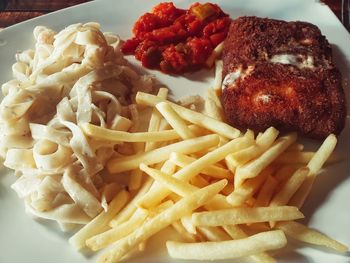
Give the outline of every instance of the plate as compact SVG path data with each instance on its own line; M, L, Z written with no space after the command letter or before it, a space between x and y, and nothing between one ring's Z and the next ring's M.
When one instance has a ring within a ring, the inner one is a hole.
M96 262L96 255L76 252L67 242L70 234L61 232L53 222L32 220L24 211L24 205L10 186L15 179L12 172L2 167L0 171L0 205L1 209L0 222L0 263L11 263L34 262L38 263L87 262ZM11 66L14 62L14 54L18 51L31 47L34 43L32 35L33 28L37 25L46 25L58 31L71 23L94 21L99 22L102 26L103 31L111 31L117 33L123 38L130 38L132 24L139 16L152 8L158 1L150 0L146 1L136 0L100 0L77 6L46 15L5 29L0 34L0 59L1 63L0 82L3 83L11 78ZM339 139L336 154L342 157L342 162L327 167L319 174L311 194L302 210L306 217L303 222L350 246L350 156L348 152L350 148L350 117L348 112L346 127ZM288 20L303 20L316 24L327 37L333 48L335 61L342 73L348 102L350 102L350 93L346 81L350 76L350 35L327 6L314 1L298 0L291 0L285 1L271 0L259 1L242 0L228 1L215 1L233 18L243 15L253 15ZM213 77L213 71L203 70L193 74L176 77L171 77L155 71L144 70L154 75L171 89L173 97L177 98L185 95L200 94L209 87ZM279 262L326 262L341 263L350 262L350 253L342 255L325 250L315 249L291 242L281 251L274 253ZM148 242L146 252L135 255L127 261L136 263L151 262L179 262L170 259L166 252L164 241L174 233L167 229ZM185 8L191 4L189 0L174 1L176 5ZM313 148L320 144L312 141L307 141ZM132 63L139 67L139 63L130 58Z

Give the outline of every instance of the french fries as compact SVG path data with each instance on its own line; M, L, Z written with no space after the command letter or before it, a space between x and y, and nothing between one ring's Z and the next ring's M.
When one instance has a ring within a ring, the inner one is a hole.
M168 209L151 219L147 221L139 228L134 232L113 244L109 250L101 255L98 262L115 262L119 260L134 247L151 236L180 219L182 217L203 205L224 188L227 183L228 182L225 179L196 191L185 197Z
M239 187L234 189L234 190L231 194L227 196L227 202L231 204L233 206L239 206L243 204L248 198L252 197L259 188L261 184L265 181L267 177L271 174L272 170L269 166L257 176L253 178L248 179Z
M304 167L297 170L278 191L273 198L270 203L270 206L277 206L284 205L288 204L288 203L290 199L293 195L299 188L302 184L307 176L310 170L306 166L304 169Z
M91 250L96 251L101 249L126 236L135 230L146 218L148 214L147 210L138 209L131 218L127 221L111 229L100 234L94 236L86 240L86 244Z
M192 111L188 109L168 101L177 113L184 119L192 123L196 124L214 132L225 137L232 139L236 138L240 135L240 131L225 123L212 118L200 113ZM158 103L164 101L156 96L148 94L142 92L138 92L136 96L136 102L142 105L154 106Z
M267 150L260 156L256 159L251 161L245 165L241 167L237 168L235 176L235 187L239 187L247 178L251 178L255 177L265 168L270 164L282 153L296 140L296 133L292 133L285 136L281 137Z
M263 207L268 206L276 188L278 184L278 181L272 176L268 176L261 188L257 196L256 200L254 204L255 207Z
M149 121L148 132L160 131L160 124L162 120L162 116L156 108L153 108L152 110L152 114ZM160 88L157 95L159 97L162 99L166 99L168 94L168 89L166 88ZM157 142L146 142L145 145L145 152L152 150L156 148L157 148Z
M134 212L135 212L137 208L136 204L141 197L148 191L151 186L153 182L152 178L147 178L146 182L143 185L139 191L133 198L109 223L110 226L113 227L117 226L122 223L129 219Z
M299 208L301 208L305 201L308 195L311 190L313 184L316 177L317 172L321 169L323 165L332 153L335 148L337 141L336 136L332 134L327 137L318 150L307 165L310 171L308 175L301 186L298 190L293 196L289 203L289 204L297 206Z
M82 249L85 245L85 241L89 238L103 231L108 223L122 208L127 202L129 198L129 194L126 190L121 190L110 203L107 212L102 212L70 238L69 241L76 249Z
M134 169L138 167L142 163L148 164L152 164L167 160L172 152L178 152L186 154L192 153L207 148L213 147L219 143L219 136L212 134L182 141L175 143L147 152L125 157L111 159L107 164L107 168L110 173L118 173Z
M139 132L140 114L135 104L132 109L132 122L128 123L121 119L115 130L103 128L86 123L80 125L85 134L105 143L116 145L117 154L107 162L107 176L129 177L128 191L122 190L109 202L110 198L104 197L104 203L109 210L100 214L71 238L70 242L79 249L85 246L94 251L107 248L99 257L99 262L116 262L122 259L135 248L143 250L148 239L170 225L181 235L185 243L169 241L166 244L169 255L174 258L202 260L228 259L247 256L257 262L266 263L276 262L274 258L265 252L283 247L287 242L285 234L303 242L327 247L342 253L348 251L346 246L326 236L299 223L292 221L304 217L300 209L309 192L318 172L331 154L336 144L336 137L332 134L325 140L317 152L304 152L304 146L296 142L297 137L295 133L279 136L279 131L272 127L256 135L250 129L244 134L223 122L222 109L217 96L220 90L210 90L206 105L206 115L202 114L178 105L167 100L168 89L161 88L156 96L139 92L135 101L140 105L153 107L147 132Z
M233 174L228 170L221 167L215 165L211 165L201 171L202 174L210 176L214 178L223 179L225 178L231 180L233 179ZM195 158L179 153L175 152L174 152L170 155L170 160L176 164L178 166L183 168L196 160Z
M232 157L234 161L236 166L241 165L243 165L249 161L259 156L265 151L272 146L273 143L277 137L279 133L274 127L270 127L263 133L261 135L256 141L256 144L237 152L232 154Z

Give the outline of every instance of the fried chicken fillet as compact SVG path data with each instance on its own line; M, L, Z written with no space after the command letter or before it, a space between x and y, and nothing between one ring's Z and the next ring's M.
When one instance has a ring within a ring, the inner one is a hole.
M231 124L242 129L248 128L258 131L263 131L272 125L282 131L296 131L300 134L317 139L322 139L331 133L339 134L345 125L346 109L345 97L341 82L341 74L332 61L331 48L327 40L316 26L305 22L288 22L264 18L252 17L240 17L232 22L230 28L228 36L224 43L223 60L223 86L221 98L227 119Z

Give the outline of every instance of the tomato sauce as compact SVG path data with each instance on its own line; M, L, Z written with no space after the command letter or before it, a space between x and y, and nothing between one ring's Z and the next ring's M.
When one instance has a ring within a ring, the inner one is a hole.
M134 37L128 40L123 44L122 49L124 54L133 54L141 62L144 67L160 70L165 73L176 74L197 70L206 66L206 62L215 47L225 39L228 31L231 20L221 9L218 5L210 3L201 4L196 2L187 10L177 8L170 2L159 4L153 8L151 13L146 13L139 18L134 25L133 30Z

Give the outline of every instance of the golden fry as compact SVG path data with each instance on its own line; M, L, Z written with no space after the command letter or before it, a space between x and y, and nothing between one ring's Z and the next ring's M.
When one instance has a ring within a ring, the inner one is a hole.
M188 243L182 243L171 241L166 242L169 255L173 258L201 260L217 260L238 258L269 250L277 249L285 246L287 242L286 238L282 231L275 230L261 233L248 237L237 240L233 240L216 242Z

